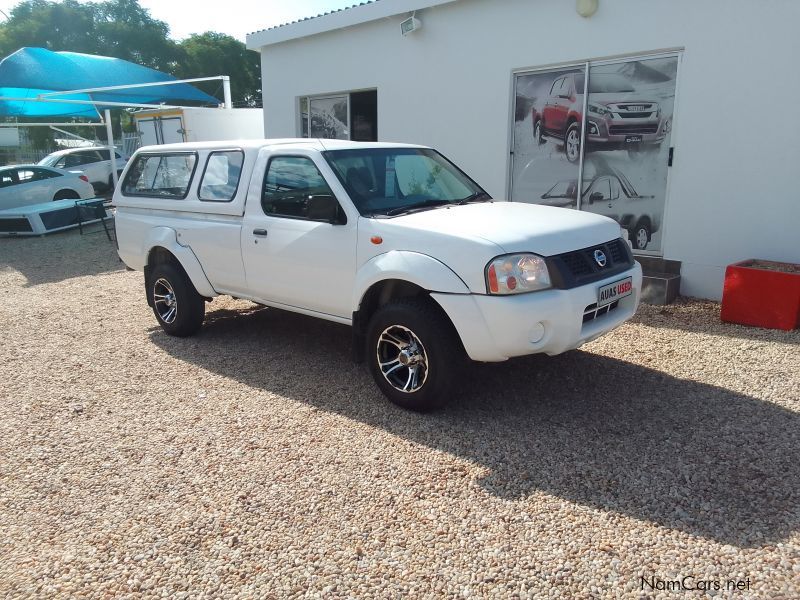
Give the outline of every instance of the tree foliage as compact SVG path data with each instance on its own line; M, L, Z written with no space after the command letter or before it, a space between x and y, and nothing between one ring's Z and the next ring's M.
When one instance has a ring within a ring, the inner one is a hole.
M180 45L183 55L174 73L181 78L188 78L230 74L232 96L237 106L254 106L260 102L260 61L258 53L246 50L245 45L230 36L220 33L207 32L200 34L195 34L182 41Z
M45 0L24 0L13 9L8 20L0 24L0 55L4 57L23 47L41 47L56 51L70 51L116 57L169 73L181 78L226 75L231 77L233 101L238 105L252 106L260 102L260 75L258 54L247 51L244 44L227 35L210 32L193 35L178 43L169 38L169 25L155 18L135 0L110 0L94 3L81 3L75 0L56 2ZM200 86L221 99L221 91L214 87Z

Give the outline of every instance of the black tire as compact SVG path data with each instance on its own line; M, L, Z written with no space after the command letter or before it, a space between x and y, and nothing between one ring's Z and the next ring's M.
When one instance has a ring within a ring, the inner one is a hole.
M147 284L148 301L152 307L157 320L164 331L169 335L179 337L185 337L195 334L201 327L204 319L205 307L205 299L200 296L187 276L180 267L170 263L160 263L155 266L149 274Z
M634 228L630 231L629 235L634 249L645 250L651 238L651 228L649 220L645 218L641 218L637 223Z
M74 190L64 189L66 190L61 190L57 192L54 196L53 201L69 199L73 199L77 200L80 199L80 195Z
M409 298L395 301L380 308L373 316L367 329L365 354L369 369L377 385L388 399L402 408L422 412L429 411L443 406L450 398L460 382L466 358L462 345L452 325L439 307L428 298ZM409 392L400 389L404 382L409 388ZM392 338L400 343L389 342L385 336ZM393 358L396 347L397 358Z
M581 139L580 141L581 132L580 125L576 120L568 126L564 136L564 150L567 160L572 163L578 162L580 158Z
M534 125L534 139L538 145L542 145L546 141L544 137L543 132L542 120L538 119Z

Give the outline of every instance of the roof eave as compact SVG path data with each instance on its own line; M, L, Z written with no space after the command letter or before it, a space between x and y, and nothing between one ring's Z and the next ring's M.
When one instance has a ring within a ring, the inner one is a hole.
M258 51L264 47L361 24L457 1L458 0L381 0L375 2L354 7L248 34L246 38L247 49Z

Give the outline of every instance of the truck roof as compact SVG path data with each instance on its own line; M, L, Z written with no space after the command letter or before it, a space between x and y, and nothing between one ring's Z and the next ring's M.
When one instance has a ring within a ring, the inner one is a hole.
M281 138L277 139L233 140L206 142L188 142L141 147L139 151L184 151L239 148L249 150L279 146L286 149L298 148L313 149L320 151L369 148L395 148L399 147L420 148L425 147L413 144L374 142L358 142L345 140L310 138Z

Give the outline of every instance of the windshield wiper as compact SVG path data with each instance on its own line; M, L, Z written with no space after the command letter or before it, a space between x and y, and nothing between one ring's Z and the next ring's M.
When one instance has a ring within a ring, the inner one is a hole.
M384 213L387 216L395 216L400 214L414 212L418 210L423 210L451 204L450 201L438 199L430 199L419 203L397 207L389 210Z
M490 195L484 191L479 191L481 192L476 192L454 203L458 205L463 205L472 202L482 202L491 201L492 199Z

